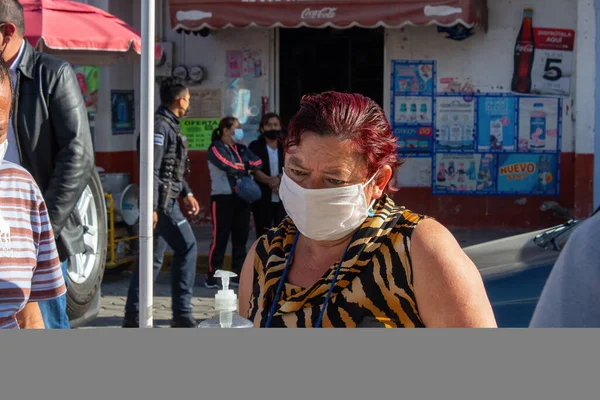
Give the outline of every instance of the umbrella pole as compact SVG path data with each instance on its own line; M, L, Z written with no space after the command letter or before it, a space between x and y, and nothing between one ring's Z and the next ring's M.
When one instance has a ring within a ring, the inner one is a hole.
M155 27L155 0L141 0L141 34L142 40L140 97L141 101L140 156L140 253L139 261L140 298L140 318L139 322L141 328L151 328L153 324L153 188L153 174L154 154L153 150L154 88Z

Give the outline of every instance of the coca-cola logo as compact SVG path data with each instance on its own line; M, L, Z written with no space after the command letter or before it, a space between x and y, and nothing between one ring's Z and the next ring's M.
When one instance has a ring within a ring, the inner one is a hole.
M534 51L534 45L530 43L531 44L517 44L516 47L516 51L521 52L529 53L533 53Z
M337 8L330 7L326 7L319 10L313 10L309 8L304 9L301 15L301 19L331 19L335 18Z

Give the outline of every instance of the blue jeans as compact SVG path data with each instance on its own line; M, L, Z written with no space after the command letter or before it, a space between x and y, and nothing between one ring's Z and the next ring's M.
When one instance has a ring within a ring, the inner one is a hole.
M173 319L183 319L192 317L192 308L191 303L196 274L197 250L196 238L190 225L182 213L176 199L170 199L166 213L158 212L158 219L154 237L153 280L157 278L163 263L164 254L168 245L173 249L174 253L171 272L172 286L172 305ZM125 309L125 318L134 320L138 318L139 312L139 261L135 267L130 282Z
M42 301L38 303L46 329L70 329L69 319L67 313L66 298L66 294L52 300ZM68 261L61 262L62 273L65 281L65 285L68 285L67 276L67 269Z

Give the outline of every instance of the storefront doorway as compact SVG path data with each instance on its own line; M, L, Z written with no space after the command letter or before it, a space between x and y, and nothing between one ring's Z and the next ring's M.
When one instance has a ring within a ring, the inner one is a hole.
M298 28L294 29L280 29L279 42L280 59L279 95L280 113L285 125L298 109L301 97L308 93L317 93L329 90L360 93L371 98L383 107L384 81L384 30L356 28L344 29L331 29Z

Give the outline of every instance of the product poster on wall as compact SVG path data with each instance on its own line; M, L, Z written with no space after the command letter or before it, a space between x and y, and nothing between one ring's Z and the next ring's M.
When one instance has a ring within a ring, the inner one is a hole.
M394 132L398 139L398 146L401 153L428 152L432 150L434 110L434 99L436 74L434 61L396 61L392 63L393 74L392 81L392 106L392 114L391 118Z
M244 50L243 66L242 77L247 78L258 78L262 76L262 54L260 50Z
M558 155L552 154L499 154L498 194L523 194L546 195L557 195L559 192L559 168Z
M473 97L462 97L452 96L450 97L438 97L436 101L436 151L475 151L475 102Z
M242 77L244 69L244 52L241 50L232 50L226 52L226 77L231 78L238 78Z
M207 150L211 143L212 131L217 128L220 120L218 119L183 119L180 126L182 134L187 137L189 150Z
M515 97L509 96L498 96L490 97L487 96L478 98L478 151L515 151L516 143L516 101Z
M519 133L518 152L557 152L559 149L559 130L561 119L561 106L559 98L525 97L521 97L518 104L519 112Z
M394 90L395 94L402 94L409 95L413 94L428 95L434 95L435 69L435 63L432 61L394 61Z
M113 134L133 134L135 130L135 115L134 94L134 90L113 90L111 93L111 104L112 130Z
M94 66L80 66L74 65L73 68L77 78L88 113L93 113L97 112L100 67Z
M432 124L433 114L432 108L433 100L431 97L417 96L396 96L395 102L394 123L397 124L419 124L430 125Z
M495 192L496 188L496 159L494 155L488 153L484 154L474 153L470 154L440 153L434 157L434 173L433 194L489 194Z

